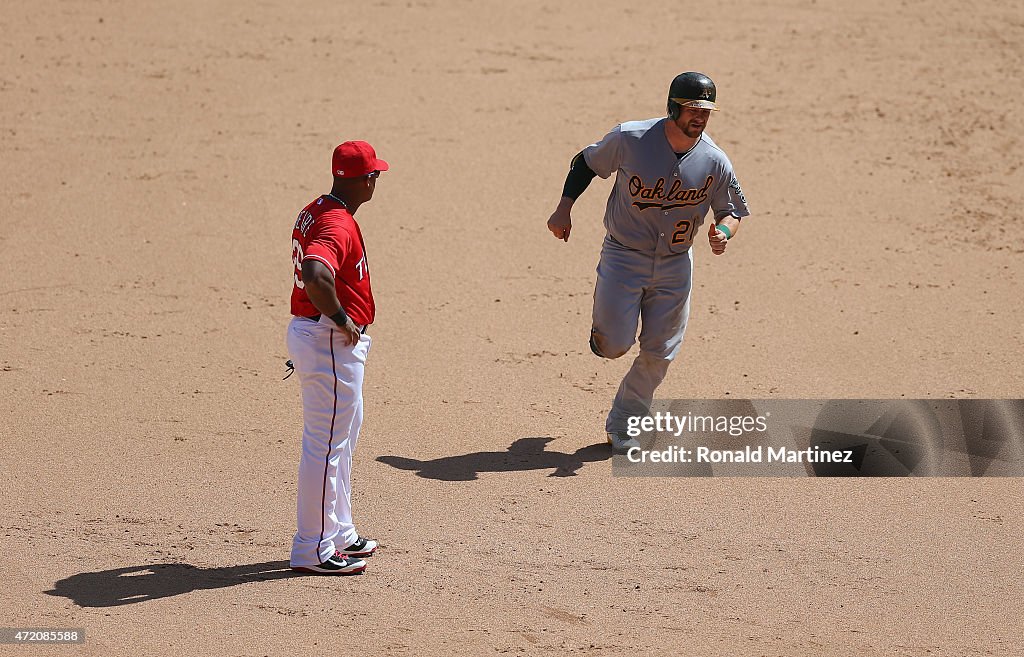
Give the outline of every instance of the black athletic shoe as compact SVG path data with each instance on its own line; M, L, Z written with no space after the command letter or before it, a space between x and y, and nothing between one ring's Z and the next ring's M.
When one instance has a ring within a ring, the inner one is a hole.
M378 542L372 539L361 537L357 537L356 541L347 547L338 551L343 555L349 557L362 558L372 556L378 546Z
M366 567L366 562L360 559L349 557L336 550L334 554L325 561L315 566L292 566L291 569L298 572L329 575L353 575L362 573Z

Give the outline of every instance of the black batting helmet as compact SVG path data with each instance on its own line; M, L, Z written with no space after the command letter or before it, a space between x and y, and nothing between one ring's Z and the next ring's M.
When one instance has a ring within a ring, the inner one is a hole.
M714 82L706 75L696 72L686 72L674 77L669 89L667 107L669 118L676 119L679 115L682 107L693 107L703 109L718 110L716 103L716 88Z

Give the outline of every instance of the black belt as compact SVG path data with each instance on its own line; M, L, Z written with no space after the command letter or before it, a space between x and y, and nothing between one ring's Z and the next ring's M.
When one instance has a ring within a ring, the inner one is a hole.
M311 320L318 323L322 316L321 314L317 314L317 315L305 317L304 318ZM367 329L368 325L361 325L355 324L359 329L360 334L365 334Z

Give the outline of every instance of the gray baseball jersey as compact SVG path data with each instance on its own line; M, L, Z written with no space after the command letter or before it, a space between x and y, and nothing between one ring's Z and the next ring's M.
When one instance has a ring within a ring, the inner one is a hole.
M627 248L661 255L688 251L709 209L713 210L716 221L728 215L743 217L750 213L728 156L704 133L694 147L679 159L673 151L664 132L665 118L621 123L599 142L584 149L585 162L599 177L606 178L617 172L614 188L608 199L604 222L609 235Z

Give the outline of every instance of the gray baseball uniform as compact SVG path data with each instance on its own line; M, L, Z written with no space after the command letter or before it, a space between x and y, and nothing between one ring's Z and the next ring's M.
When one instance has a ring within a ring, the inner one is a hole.
M607 203L604 221L607 232L601 252L594 298L592 342L602 356L614 358L624 355L636 340L638 322L642 318L639 354L621 383L606 422L606 430L612 433L625 432L630 415L647 415L656 389L679 350L687 324L692 273L691 245L710 208L717 221L727 216L744 217L750 213L728 157L705 133L686 154L675 154L664 131L664 118L620 124L599 141L583 150L587 166L603 179L615 173L616 179Z

